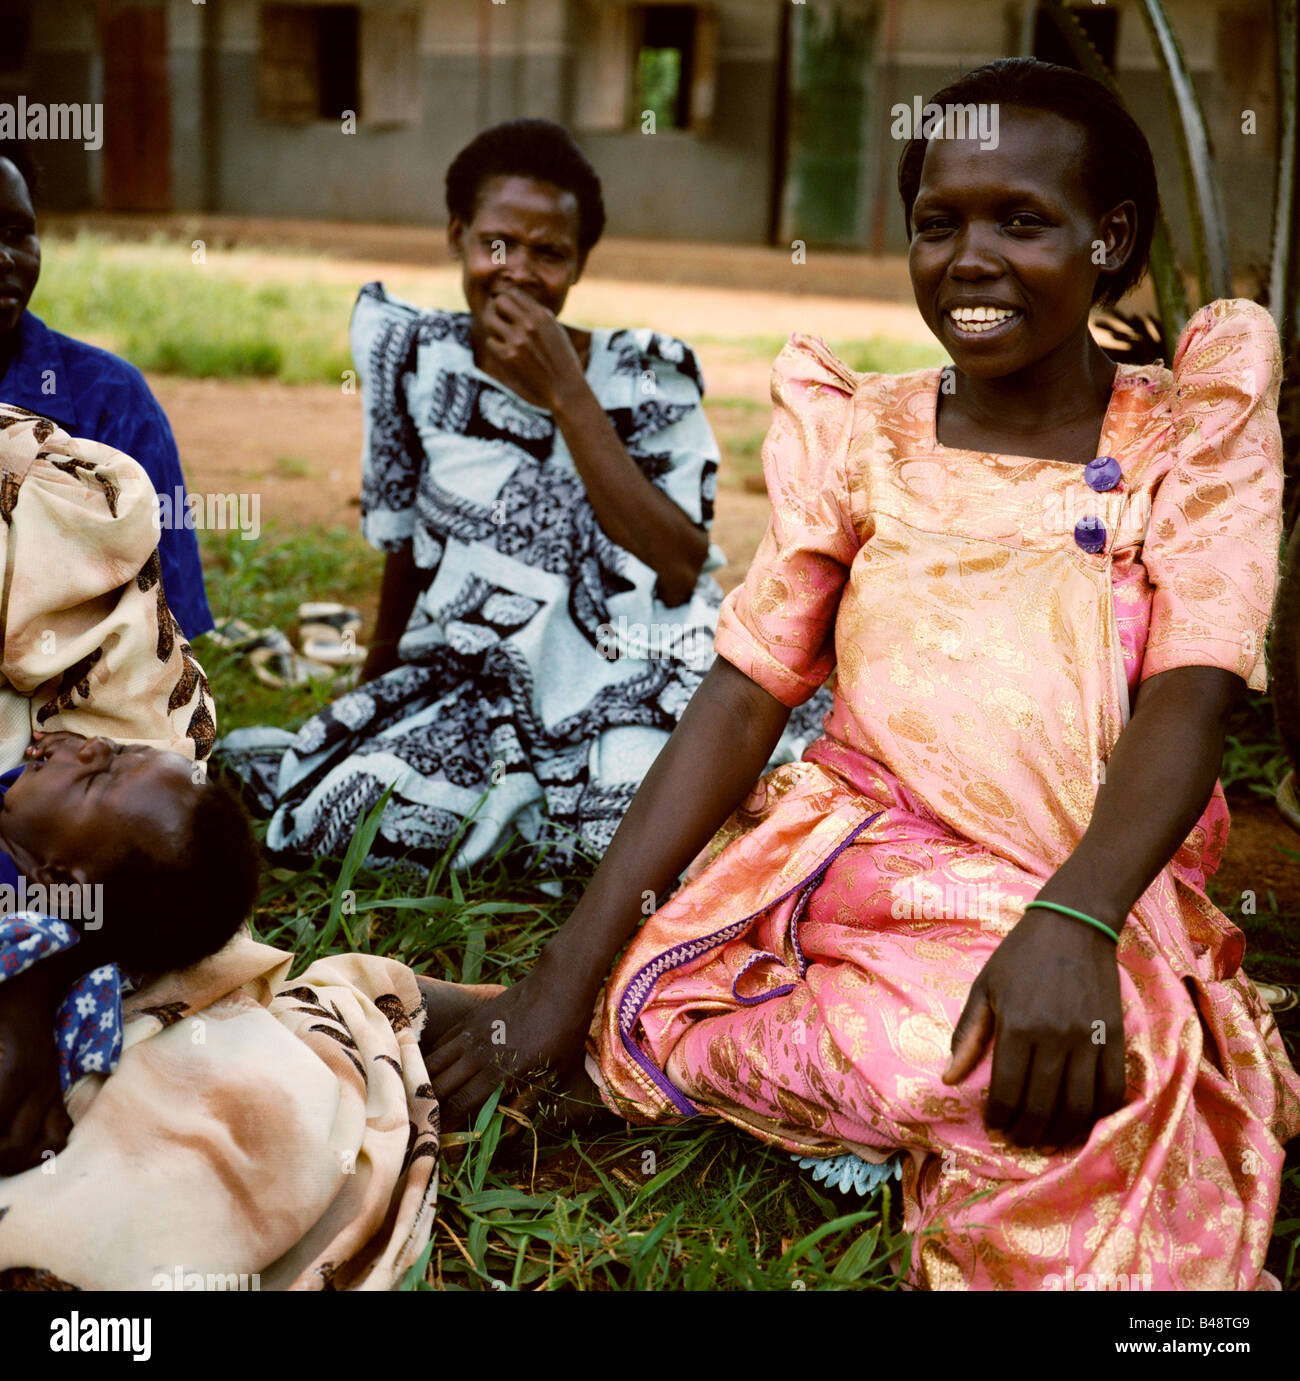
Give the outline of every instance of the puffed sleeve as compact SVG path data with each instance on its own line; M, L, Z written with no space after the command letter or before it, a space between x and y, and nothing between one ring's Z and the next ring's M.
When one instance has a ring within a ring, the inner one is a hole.
M1246 300L1219 300L1199 310L1185 328L1173 361L1173 464L1155 491L1142 560L1155 591L1141 679L1178 666L1217 666L1241 676L1252 690L1264 691L1267 681L1264 647L1277 582L1282 513L1283 468L1277 410L1281 363L1277 331L1267 311Z
M650 481L663 490L699 527L712 524L719 450L702 406L704 384L697 356L686 342L645 329L618 331L611 336L608 347L615 364L608 395L601 401L630 456Z
M600 389L601 403L630 457L650 482L667 495L695 525L707 531L712 527L720 452L702 404L704 383L697 355L686 342L657 332L641 329L616 331L607 342L613 371ZM722 552L711 544L700 574L701 582L726 562ZM654 586L656 597L661 597L657 579Z
M363 286L355 305L350 326L350 345L361 389L363 442L362 449L361 533L376 549L391 552L410 548L414 529L414 507L424 455L420 439L406 405L404 378L415 368L419 311L387 294L378 282Z
M858 378L818 340L796 334L776 360L772 376L773 420L763 447L763 467L772 511L769 524L743 584L728 594L721 609L715 642L716 652L783 703L793 708L805 702L818 690L834 666L834 624L840 598L859 544L850 516L846 468Z

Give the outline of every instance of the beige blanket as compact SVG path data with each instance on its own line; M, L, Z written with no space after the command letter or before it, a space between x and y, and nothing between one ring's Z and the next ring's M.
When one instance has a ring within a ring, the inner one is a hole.
M135 460L98 442L73 438L48 419L0 402L0 703L0 772L19 765L34 729L106 736L122 742L144 742L198 759L206 758L215 736L215 712L206 679L167 606L156 549L159 535L157 498L148 475Z
M354 954L317 961L298 979L287 979L292 956L239 935L219 954L181 973L165 975L126 1001L123 1058L112 1076L84 1076L67 1094L74 1127L65 1150L44 1165L0 1181L0 1288L167 1289L389 1289L399 1282L431 1236L439 1143L436 1105L417 1044L424 1013L412 971L395 960Z

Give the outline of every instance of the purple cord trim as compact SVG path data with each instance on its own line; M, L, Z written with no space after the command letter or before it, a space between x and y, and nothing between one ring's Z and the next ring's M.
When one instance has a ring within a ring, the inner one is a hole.
M746 998L735 993L736 1001L744 1006L755 1006L776 998L784 996L794 991L797 985L793 983L786 983L758 995Z
M732 992L735 999L742 1002L754 1000L743 998L738 989L738 985L745 975L754 965L765 960L771 960L778 963L782 962L779 956L768 951L756 951L735 976L732 985Z
M806 886L804 895L800 897L791 921L790 936L796 959L796 971L801 980L806 973L808 965L800 944L798 934L799 926L804 917L806 907L813 892L820 883L820 876ZM878 812L876 816L871 817L873 821L882 812Z
M688 1118L700 1111L631 1040L631 1032L648 1001L655 984L666 974L743 934L756 918L802 889L800 908L836 857L856 839L859 834L883 814L883 810L874 813L851 830L809 877L800 881L759 910L716 932L660 953L640 969L628 983L618 1004L618 1027L624 1049L677 1111ZM745 1004L750 1005L793 991L794 984L790 984Z

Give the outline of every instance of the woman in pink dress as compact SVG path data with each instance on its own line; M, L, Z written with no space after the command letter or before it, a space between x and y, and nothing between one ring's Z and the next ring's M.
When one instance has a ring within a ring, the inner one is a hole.
M1280 532L1279 346L1270 317L1248 301L1213 302L1187 324L1170 368L1114 365L1089 335L1089 308L1116 300L1143 275L1157 204L1155 170L1142 132L1102 88L1081 75L1026 59L988 64L936 95L935 104L987 102L1001 113L996 148L941 134L909 144L899 168L916 302L955 366L897 376L854 374L816 338L794 336L773 370L774 421L763 454L773 518L745 583L727 598L717 632L718 659L647 778L585 896L525 980L487 1002L447 997L446 1030L428 1063L447 1123L461 1120L501 1078L546 1068L575 1086L590 1022L589 1070L609 1108L638 1123L710 1114L805 1156L906 1154L903 1187L914 1283L933 1288L1204 1288L1275 1286L1264 1268L1286 1141L1300 1129L1300 1087L1266 1005L1242 970L1243 934L1205 897L1229 824L1218 775L1226 715L1244 686L1262 690ZM835 705L805 758L755 781L787 717L835 668ZM650 896L658 903L611 973Z

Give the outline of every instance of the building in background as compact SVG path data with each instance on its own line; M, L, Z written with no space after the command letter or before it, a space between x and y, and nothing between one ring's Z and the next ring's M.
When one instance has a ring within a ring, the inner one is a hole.
M51 206L427 223L442 222L442 174L455 151L485 125L521 115L548 116L570 126L603 177L616 235L683 240L811 244L896 253L906 247L894 180L900 144L890 137L890 106L928 95L960 72L996 56L1030 53L1065 61L1063 43L1034 0L714 0L710 4L633 3L629 0L285 0L0 0L0 101L103 101L105 137L97 153L70 142L42 145ZM1206 108L1240 268L1267 256L1276 111L1270 0L1165 0ZM1178 165L1158 71L1135 0L1075 5L1155 148L1175 239L1189 251ZM1245 111L1255 112L1254 133L1243 133Z

